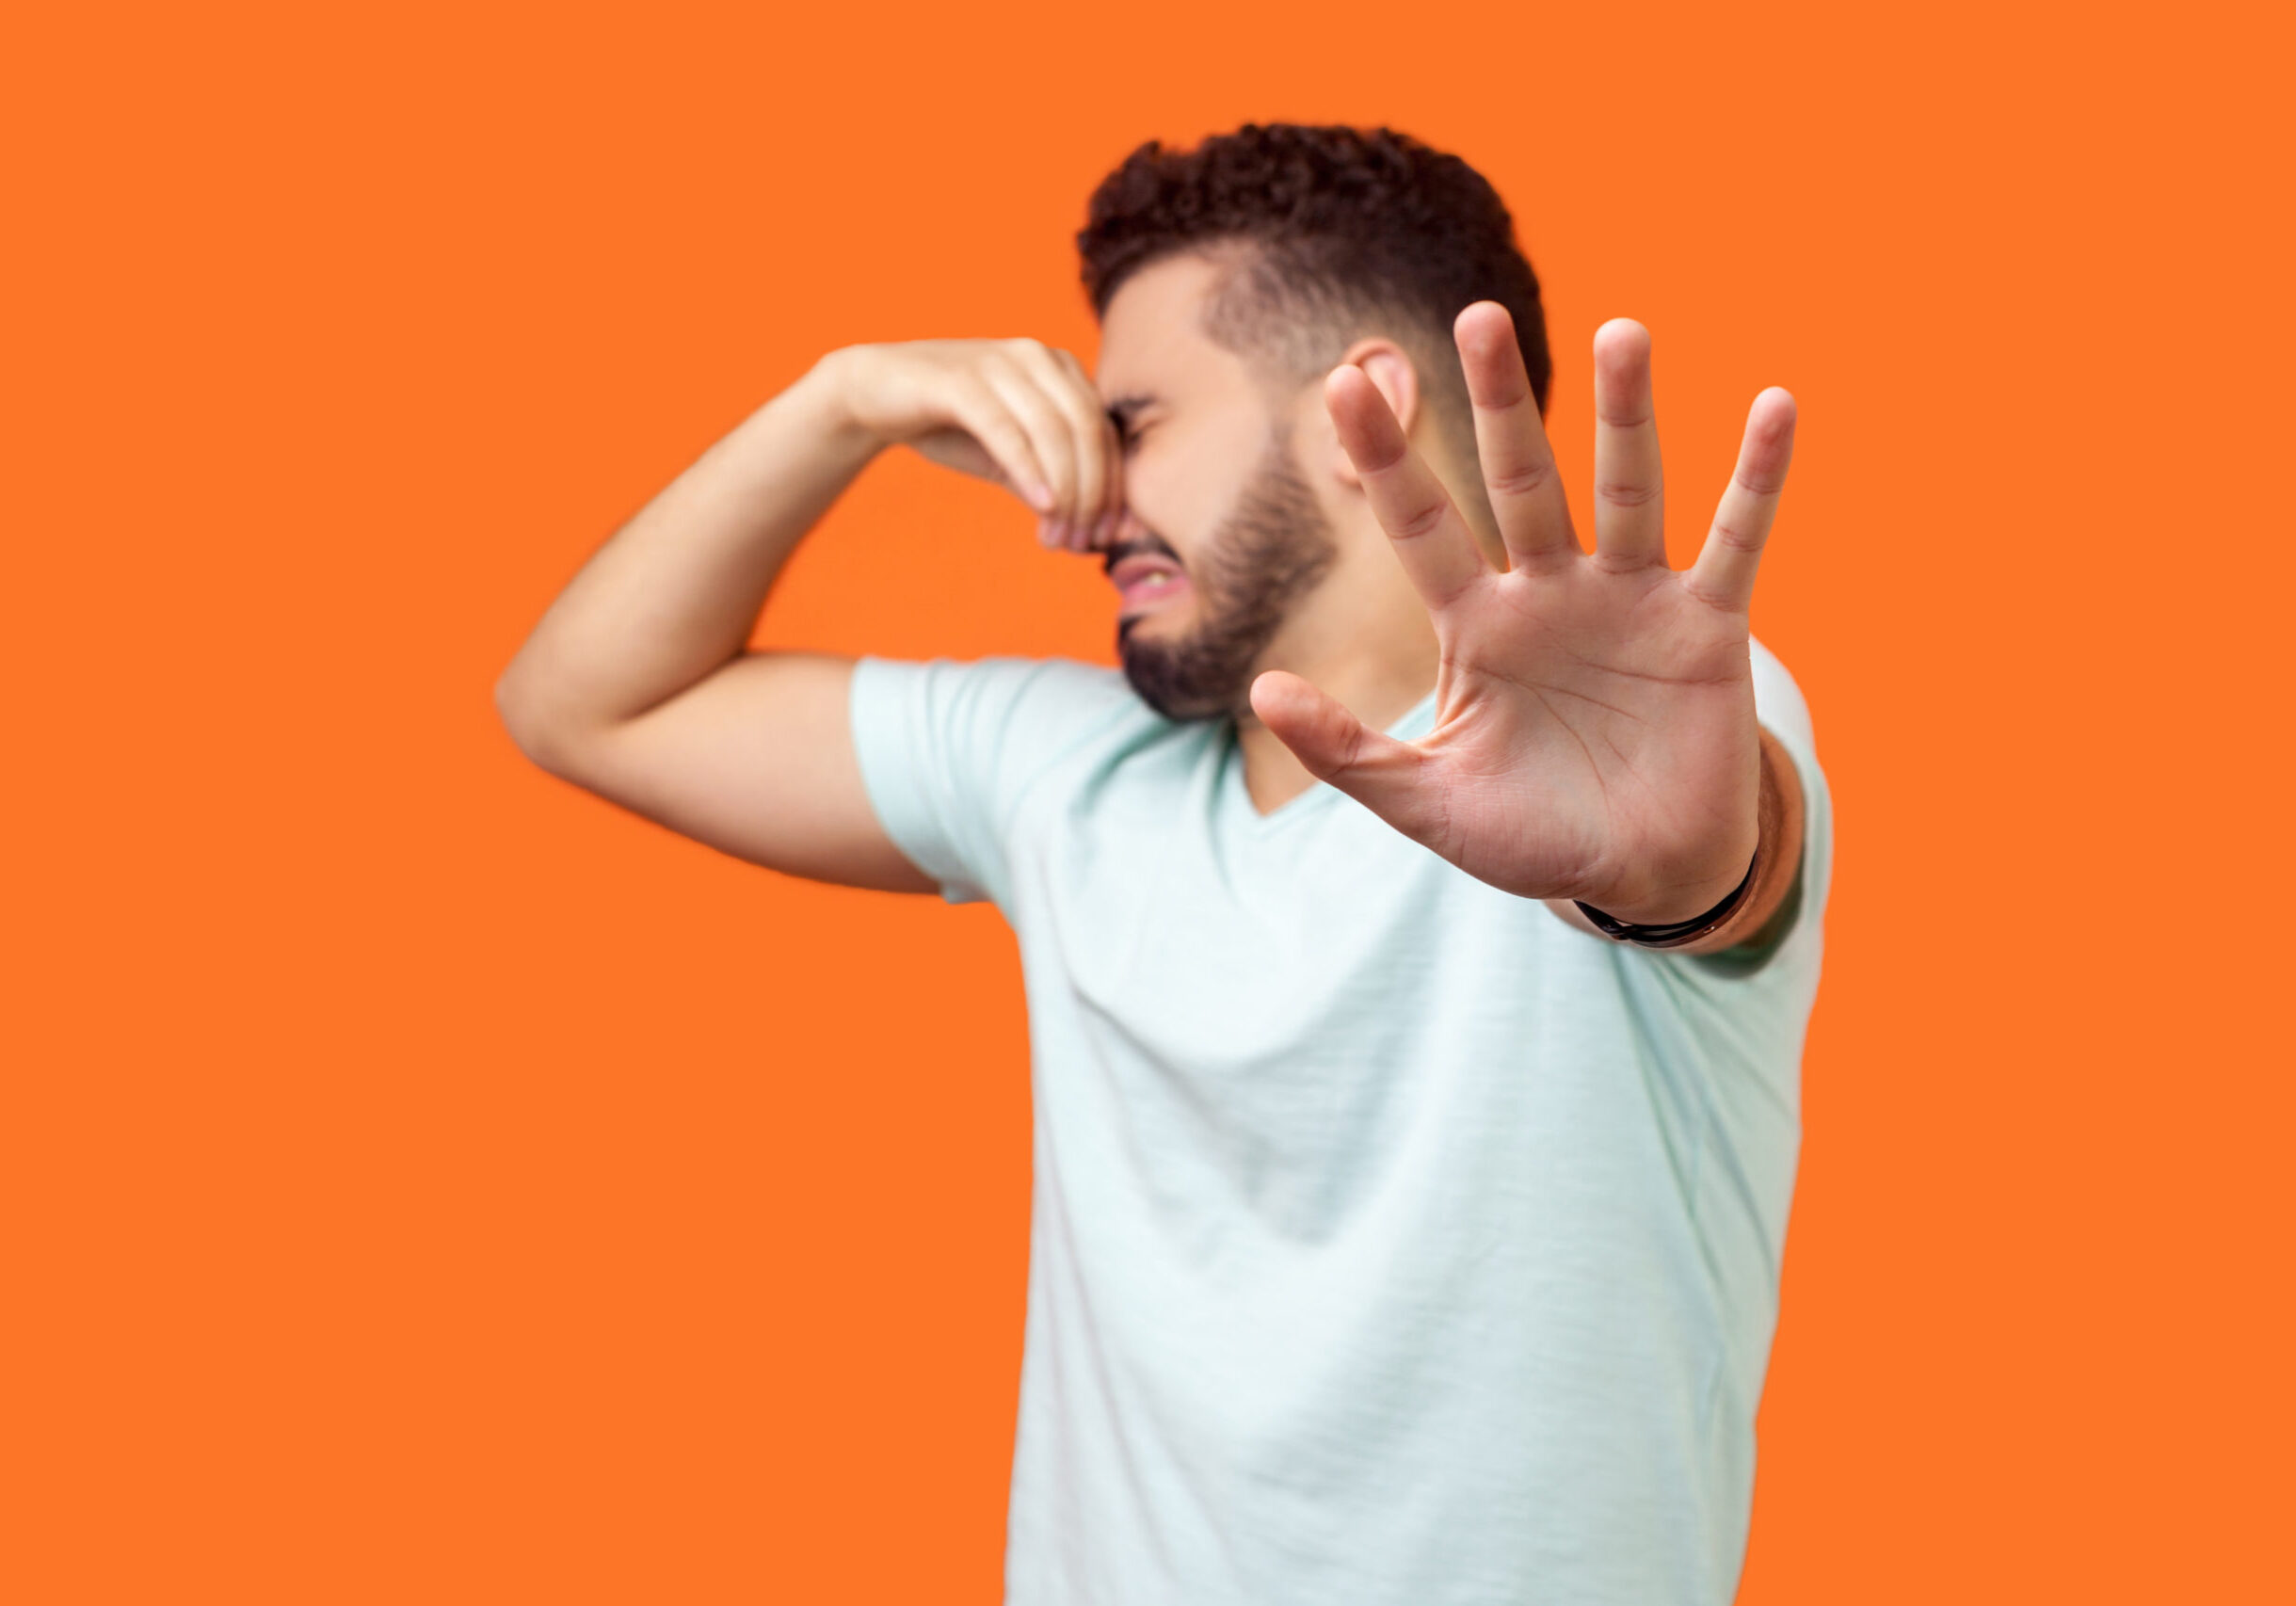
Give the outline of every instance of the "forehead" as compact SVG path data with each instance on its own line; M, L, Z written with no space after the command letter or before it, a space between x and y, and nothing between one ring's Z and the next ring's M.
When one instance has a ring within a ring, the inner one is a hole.
M1173 396L1184 392L1249 382L1243 358L1211 340L1203 329L1205 301L1223 281L1228 264L1197 251L1164 257L1132 274L1112 297L1102 320L1096 383L1105 400L1131 395Z

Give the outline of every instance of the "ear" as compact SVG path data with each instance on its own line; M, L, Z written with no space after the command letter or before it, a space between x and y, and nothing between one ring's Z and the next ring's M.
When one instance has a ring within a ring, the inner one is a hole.
M1337 366L1353 365L1361 368L1386 400L1407 439L1412 435L1421 409L1422 399L1415 364L1400 345L1385 337L1367 337L1349 346ZM1361 480L1346 452L1337 442L1336 431L1331 433L1334 474L1347 486L1357 487Z

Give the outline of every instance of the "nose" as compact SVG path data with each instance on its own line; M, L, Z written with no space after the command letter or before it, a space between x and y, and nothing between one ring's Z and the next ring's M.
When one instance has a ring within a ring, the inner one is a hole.
M1120 504L1117 508L1104 515L1086 529L1084 550L1087 552L1103 552L1119 544L1130 536L1136 534L1134 519L1129 506Z

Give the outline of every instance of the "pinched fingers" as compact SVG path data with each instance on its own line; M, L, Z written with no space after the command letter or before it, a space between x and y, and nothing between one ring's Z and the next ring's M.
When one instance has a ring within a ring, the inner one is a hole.
M1761 393L1751 407L1737 465L1719 504L1712 526L1685 581L1690 590L1715 607L1741 614L1748 610L1762 550L1771 530L1790 461L1798 408L1790 393L1774 386Z
M1089 415L1084 424L1097 446L1095 455L1100 466L1101 493L1098 501L1084 504L1085 547L1101 545L1115 530L1125 505L1123 445L1116 424L1102 402L1099 390L1077 358L1063 347L1053 352L1069 374L1078 403Z
M1049 530L1065 531L1073 527L1083 473L1075 427L1064 410L1054 390L1035 363L1019 349L1021 343L1009 343L1003 360L983 363L979 377L1026 435L1034 460L1042 468L1042 482L1052 492L1052 506L1044 511Z
M956 425L981 445L1011 489L1042 516L1049 516L1058 504L1051 481L1030 435L1002 394L981 377L966 376L957 382L943 404Z
M1334 369L1325 380L1325 402L1341 443L1356 469L1376 519L1389 537L1405 570L1431 612L1443 611L1490 572L1469 529L1437 474L1409 447L1406 438L1381 393L1361 369L1350 364Z
M1092 384L1072 355L1032 339L1010 343L1011 355L1060 419L1061 448L1068 467L1066 494L1050 522L1057 544L1083 551L1110 509L1111 493L1116 487L1117 456L1114 429Z

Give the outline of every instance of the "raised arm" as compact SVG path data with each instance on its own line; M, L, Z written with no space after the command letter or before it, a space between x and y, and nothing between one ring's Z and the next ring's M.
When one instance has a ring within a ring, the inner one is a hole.
M496 705L515 743L540 767L643 816L751 862L811 878L892 891L936 891L882 831L864 791L846 716L851 657L746 648L773 582L806 534L878 451L907 442L936 461L1012 489L1037 510L1042 543L1082 549L1096 523L1120 512L1121 486L1115 432L1076 359L1034 341L929 341L834 351L711 448L601 548L552 604L495 685Z
M1791 395L1774 388L1754 398L1735 471L1694 564L1679 572L1668 567L1646 330L1624 319L1604 326L1596 342L1595 546L1580 544L1505 309L1485 301L1462 311L1454 330L1474 410L1480 465L1504 545L1508 567L1494 570L1435 472L1416 455L1378 390L1360 370L1342 366L1326 378L1326 405L1375 512L1427 606L1442 647L1435 729L1416 744L1368 730L1336 700L1296 675L1271 670L1252 685L1254 711L1311 771L1469 873L1521 896L1540 899L1585 930L1579 905L1643 932L1633 939L1696 955L1754 939L1786 897L1801 853L1802 804L1790 760L1758 724L1749 644L1749 600L1790 460L1796 409Z

